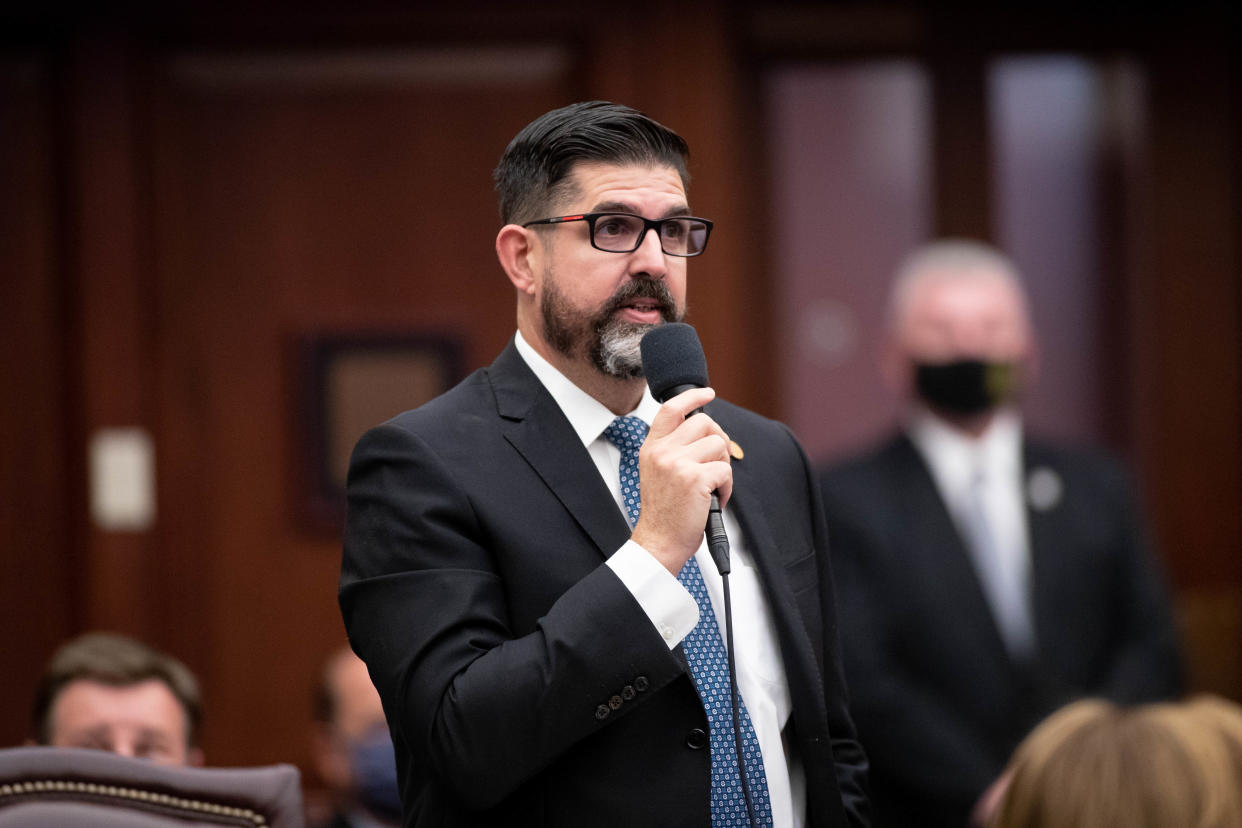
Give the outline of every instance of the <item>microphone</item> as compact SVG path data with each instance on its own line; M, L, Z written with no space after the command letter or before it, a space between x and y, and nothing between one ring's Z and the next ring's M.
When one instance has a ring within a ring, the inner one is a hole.
M644 375L655 399L661 403L689 389L709 386L705 356L696 331L691 325L683 323L666 323L652 328L641 338L640 347ZM730 573L728 537L724 528L718 496L713 491L705 531L709 550L721 575ZM701 407L691 412L689 416L702 412Z
M697 333L693 327L684 323L665 323L649 330L640 341L643 370L653 396L661 403L689 389L709 386L705 357ZM730 570L729 543L724 527L717 493L713 491L705 531L709 550L721 576L724 604L724 636L726 644L731 709L738 771L750 825L754 825L754 807L743 756L740 703L737 684L729 575ZM688 417L703 411L701 407L691 412Z

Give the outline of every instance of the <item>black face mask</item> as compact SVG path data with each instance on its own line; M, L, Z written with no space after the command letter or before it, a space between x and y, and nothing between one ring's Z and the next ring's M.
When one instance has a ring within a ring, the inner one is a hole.
M946 363L915 363L915 385L920 397L932 407L952 414L965 415L980 414L995 408L1013 397L1017 389L1018 372L1016 363L988 363L978 360L960 360Z

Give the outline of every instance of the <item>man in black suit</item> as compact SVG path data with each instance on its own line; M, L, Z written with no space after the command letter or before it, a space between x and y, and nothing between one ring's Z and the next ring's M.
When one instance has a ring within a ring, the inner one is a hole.
M396 748L405 825L694 826L745 824L747 809L758 824L828 826L865 825L864 758L855 739L837 652L835 609L822 514L812 469L789 430L695 388L659 406L646 388L638 344L646 330L685 314L687 258L703 252L711 223L691 216L686 197L686 144L675 133L628 107L593 101L548 112L524 128L508 146L495 173L503 223L496 240L497 258L516 291L518 333L494 363L435 400L370 431L358 442L351 464L340 602L350 639L379 689ZM712 491L718 491L733 547L732 580L740 706L737 741L711 660L722 653L723 583L702 540ZM740 741L746 775L724 756Z
M1181 690L1180 657L1165 586L1144 536L1139 510L1120 465L1100 453L1055 446L1025 436L1015 402L1022 383L1033 379L1035 347L1025 298L1015 266L995 249L975 242L944 240L913 253L898 273L890 299L886 376L910 398L904 428L867 453L831 466L821 476L840 605L841 639L859 735L872 763L872 794L877 826L963 826L1023 735L1045 715L1076 696L1099 695L1125 702L1171 698Z

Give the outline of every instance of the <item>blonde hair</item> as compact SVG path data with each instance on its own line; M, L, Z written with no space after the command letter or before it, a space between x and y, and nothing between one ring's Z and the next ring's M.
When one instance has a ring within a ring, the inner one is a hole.
M1018 746L1008 768L1009 781L988 828L1235 828L1242 825L1242 707L1214 696L1202 696L1183 703L1165 703L1123 707L1094 698L1072 703L1046 719Z

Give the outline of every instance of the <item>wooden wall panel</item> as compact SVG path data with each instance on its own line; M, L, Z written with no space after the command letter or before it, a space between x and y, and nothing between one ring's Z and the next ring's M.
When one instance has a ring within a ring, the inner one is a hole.
M69 633L75 616L71 518L66 430L65 309L58 278L61 260L57 253L56 175L52 141L54 114L51 63L46 54L0 55L0 314L0 526L0 628L5 636L0 657L0 746L18 743L29 735L28 715L35 682L47 654Z
M1242 210L1238 90L1242 80L1227 11L1188 13L1167 30L1152 58L1150 163L1151 187L1150 234L1140 241L1150 264L1136 275L1132 348L1136 420L1148 497L1170 569L1181 594L1195 686L1242 698L1242 278Z
M64 195L66 257L65 286L70 298L70 325L66 342L73 355L74 372L70 378L77 402L74 442L70 446L84 464L89 442L100 429L141 428L151 433L150 321L153 309L150 298L148 188L141 143L141 67L138 53L125 35L116 35L71 40L67 53L63 124L67 191ZM162 556L149 532L103 530L82 513L75 517L84 536L82 612L90 626L137 635L158 646L167 644L149 609L161 586L156 574Z
M324 655L344 641L336 597L341 535L299 521L298 428L302 418L293 343L306 334L412 332L450 338L460 344L467 368L489 363L514 330L514 296L492 250L498 222L490 172L508 140L529 118L564 101L564 56L542 50L508 55L466 49L447 58L414 50L390 54L318 55L173 56L162 68L156 95L157 376L163 515L160 544L170 558L161 623L176 631L177 647L200 664L209 698L205 748L212 763L306 760L311 682ZM197 623L178 627L188 605Z
M929 62L932 85L933 138L932 143L935 184L935 235L942 237L956 236L984 239L994 239L991 176L992 171L985 54L978 48L961 48L960 44L945 43L942 50L936 50Z
M656 4L619 26L598 30L588 52L589 95L630 104L677 131L690 144L690 205L695 212L716 222L708 251L689 265L687 322L696 326L702 340L713 386L721 396L774 417L777 411L776 373L770 369L776 351L772 344L772 297L759 273L764 272L766 250L758 228L765 215L760 165L752 147L760 140L760 130L747 120L745 64L739 62L736 18L720 14L715 4L698 0L687 4ZM686 37L687 21L692 21L693 37Z

